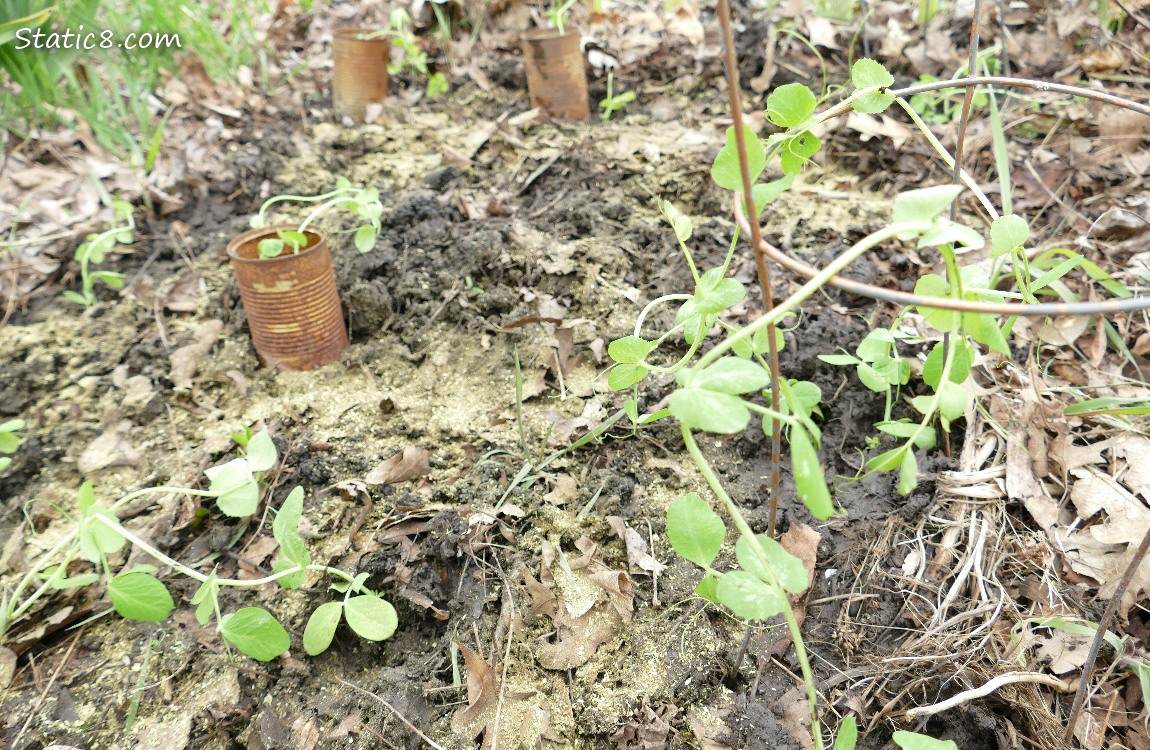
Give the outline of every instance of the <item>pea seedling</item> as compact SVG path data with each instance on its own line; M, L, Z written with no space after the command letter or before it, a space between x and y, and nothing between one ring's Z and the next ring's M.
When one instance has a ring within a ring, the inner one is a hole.
M148 554L159 564L201 583L191 600L201 626L215 621L217 631L226 642L257 661L269 661L290 650L290 635L269 611L259 607L246 607L224 614L218 593L225 587L258 587L277 583L284 589L304 587L311 572L340 579L333 587L344 594L343 601L323 604L312 613L304 634L305 651L313 656L327 649L341 618L362 638L379 642L391 636L399 623L393 606L365 586L366 574L354 576L338 568L314 563L298 531L305 494L302 486L293 489L280 507L271 527L280 551L269 576L252 580L218 578L217 569L205 574L170 557L121 525L115 511L138 497L153 494L178 494L214 498L219 511L231 517L250 517L258 508L260 496L259 480L278 460L276 448L266 430L253 435L245 430L246 455L204 472L211 482L208 491L174 487L152 487L129 493L108 507L98 503L91 482L84 482L76 495L76 526L34 564L0 603L0 636L16 621L27 614L38 599L53 591L95 585L104 579L113 609L123 618L148 622L163 622L175 607L174 599L157 575L158 565L139 565L115 572L109 558L129 544ZM90 563L96 569L80 573L68 572L77 559Z
M629 91L618 94L613 94L613 72L609 71L607 82L607 94L605 99L601 101L599 105L602 110L600 116L601 122L608 122L614 112L625 107L634 100L636 95L634 91Z
M667 534L675 551L705 571L695 593L753 622L781 614L788 627L806 684L815 748L824 748L819 722L816 687L798 623L787 596L806 591L808 578L801 562L770 538L754 533L696 443L693 431L730 435L745 430L755 414L768 436L777 420L788 442L797 495L815 518L823 520L836 513L816 450L822 435L816 423L821 395L817 384L778 377L779 408L767 407L772 376L764 355L771 347L770 331L861 255L893 239L915 241L919 248L937 248L945 263L946 276L929 274L920 278L914 292L927 297L974 300L1026 299L1044 291L1083 261L1074 253L1064 261L1049 259L1038 270L1025 265L1026 224L1017 216L998 217L985 194L964 174L963 180L992 216L991 243L997 266L958 266L956 247L979 248L986 243L981 233L946 216L963 187L947 185L905 192L894 199L890 224L856 242L795 292L753 321L739 327L724 319L723 313L744 300L747 291L738 280L726 277L738 232L723 264L700 273L687 245L693 231L692 221L668 202L658 203L680 246L695 283L694 292L665 295L649 303L639 314L633 334L611 342L607 350L614 364L607 377L611 389L632 391L623 408L636 428L669 416L677 420L689 455L739 532L734 547L739 569L722 572L711 567L726 539L726 524L697 493L679 496L668 509ZM990 314L953 312L920 305L917 312L940 333L951 334L930 350L923 367L922 379L932 391L909 401L923 416L917 421L893 419L893 392L908 383L911 369L897 347L908 338L897 325L871 332L852 354L824 356L832 364L853 366L866 387L886 394L887 408L878 432L897 438L902 444L867 461L867 471L899 471L898 491L908 494L918 482L915 450L934 445L934 420L945 429L967 411L971 395L961 385L968 377L979 345L1009 355L1004 336L1010 330ZM849 108L875 115L897 101L939 151L941 147L909 104L886 90L895 80L880 64L864 58L852 67L853 92L843 101L819 113L816 95L800 83L781 86L767 98L767 119L783 130L763 141L745 128L746 160L755 215L787 188L822 146L812 129ZM721 187L743 196L743 171L732 127L712 167L712 178ZM649 377L675 378L666 411L640 414L638 385ZM677 305L673 328L646 339L642 325L653 309L670 302ZM954 747L922 735L898 733L895 743L910 749ZM688 347L686 354L663 364L654 359L657 351L678 334ZM835 750L853 749L858 732L848 716L834 744ZM1000 266L1011 258L1019 291L999 291ZM772 181L757 183L773 158L783 175ZM723 338L696 358L704 340L713 334ZM775 348L784 343L775 329Z
M22 441L16 433L24 428L24 420L17 419L0 423L0 454L7 454L5 455L0 455L0 472L5 471L11 462L10 455L17 451Z
M74 257L79 264L82 283L82 292L76 292L69 290L64 291L63 295L66 299L88 307L96 304L95 285L100 282L114 289L122 288L124 281L123 274L109 271L93 270L92 266L99 265L104 261L106 254L119 244L131 244L134 240L135 221L134 216L134 208L131 203L118 199L112 199L114 222L112 227L98 234L90 234L77 250Z
M552 0L551 8L544 13L548 19L551 27L556 29L559 35L563 36L566 18L572 7L576 4L577 0Z
M375 188L360 188L352 186L346 179L340 177L335 190L316 196L281 195L270 198L261 207L259 213L249 222L253 228L260 229L267 225L267 211L273 204L289 200L320 204L307 215L296 230L278 230L277 237L264 239L259 242L259 257L272 258L280 256L287 249L294 255L307 245L306 229L325 214L341 208L349 210L366 222L355 231L355 246L363 254L374 248L376 238L381 229L382 205L379 200L379 191Z

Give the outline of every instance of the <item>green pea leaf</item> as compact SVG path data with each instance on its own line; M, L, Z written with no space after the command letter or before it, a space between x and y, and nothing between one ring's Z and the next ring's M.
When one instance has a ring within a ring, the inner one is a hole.
M621 364L616 366L608 373L608 386L613 390L623 390L631 387L642 381L647 375L649 370L645 365L639 364Z
M306 653L311 656L315 656L327 650L331 643L343 614L343 601L338 601L324 603L315 609L308 621L303 636L303 644Z
M809 512L819 520L825 520L835 514L835 509L825 480L823 468L818 458L814 445L804 429L797 427L791 429L789 439L791 451L792 467L798 496L803 500Z
M213 569L206 580L201 585L191 599L191 604L196 605L195 616L200 625L207 625L215 611L218 599L219 586L217 582L217 570Z
M1012 252L1016 249L1024 246L1029 237L1029 227L1024 219L1014 214L1008 214L995 219L992 224L990 232L992 250L991 257L996 258Z
M366 594L349 598L345 604L344 616L352 630L365 639L373 641L381 641L390 637L397 630L398 622L396 611L390 603L376 595Z
M928 222L948 209L962 191L962 186L948 184L904 192L896 197L893 206L893 223L907 223Z
M904 455L907 450L907 446L902 446L885 452L868 460L864 467L873 471L891 471L900 466Z
M854 750L857 743L857 726L855 717L853 714L846 717L841 724L832 750Z
M717 598L737 616L749 620L765 620L783 611L787 605L785 596L778 588L766 583L750 572L744 571L733 571L723 575L719 580L716 589Z
M287 245L292 247L293 252L297 252L306 246L308 241L307 236L302 232L294 230L282 230L277 233L279 238L283 240Z
M695 594L706 600L716 604L722 604L718 598L717 590L718 578L708 573L695 588Z
M801 560L785 550L780 543L765 535L758 535L757 539L762 546L767 562L783 589L791 593L801 593L808 588L808 573ZM740 566L745 570L755 575L764 581L770 582L770 577L750 538L744 535L736 543L736 555Z
M685 242L691 237L693 230L693 224L690 218L684 214L669 201L665 201L660 199L658 203L660 210L671 226L677 238L681 242Z
M704 568L709 567L719 553L726 531L723 521L703 499L696 492L677 497L669 506L667 514L667 536L672 546L680 556Z
M656 346L655 342L645 340L639 337L631 335L612 341L608 348L608 354L615 362L627 364L642 362Z
M746 296L745 287L736 279L723 277L724 269L720 266L703 273L697 285L693 300L694 306L694 313L705 315L719 313L741 302Z
M800 83L791 83L776 88L769 96L767 102L767 115L771 122L782 128L791 128L804 124L813 113L817 105L817 99L810 89Z
M954 421L964 416L969 399L969 395L965 388L951 381L943 382L938 392L940 397L939 404L939 412L947 421Z
M812 133L805 131L795 136L787 139L783 144L780 151L780 166L785 175L792 178L800 172L805 164L821 147L821 141Z
M355 233L354 243L357 249L361 253L366 253L373 249L376 239L376 233L374 227L370 225L363 225Z
M739 432L746 428L750 420L750 413L742 400L737 396L696 388L682 388L673 392L670 398L670 408L672 415L689 428L713 433L730 434Z
M273 564L273 571L277 573L299 566L308 566L311 561L310 555L297 530L302 514L302 507L305 493L302 487L298 486L291 491L273 522L273 535L279 544L281 557ZM283 588L298 588L306 582L307 572L302 570L297 573L281 577L278 581Z
M258 246L259 257L267 259L280 256L283 252L285 245L283 240L276 238L269 238L259 241Z
M251 436L246 447L246 459L251 472L260 472L269 470L275 465L278 455L274 442L268 432L264 430Z
M209 491L217 495L217 506L226 515L234 517L252 516L257 510L259 502L259 489L247 459L235 459L223 465L207 469L203 472L210 480ZM253 435L253 441L258 437Z
M958 750L957 744L951 740L944 741L935 739L925 735L904 731L896 731L893 735L894 742L903 750Z
M948 344L954 348L953 361L949 378L953 383L963 383L969 375L974 359L974 349L964 338L960 340L953 336ZM937 391L945 360L945 354L946 346L940 341L932 349L923 365L922 376L924 382Z
M786 174L783 178L770 182L757 184L752 187L752 195L757 214L761 214L765 207L791 188L794 181L794 174Z
M117 552L125 545L126 539L118 530L120 526L119 520L111 509L101 506L91 504L81 509L81 522L78 532L78 544L81 557L90 562L100 562L103 556ZM114 528L101 521L95 519L97 515L111 522ZM86 483L90 492L90 483Z
M788 405L791 413L809 418L813 414L818 414L822 395L821 390L817 384L807 381L790 381L789 386L789 396Z
M928 307L924 305L917 305L918 311L931 326L942 333L955 332L959 329L961 322L961 315L958 311L946 310ZM914 293L920 296L950 299L950 284L940 276L933 274L928 274L919 278L915 285Z
M770 375L764 368L755 362L735 357L723 357L701 371L686 368L679 373L680 379L685 385L689 384L690 388L698 388L732 395L748 393L765 388L770 382Z
M151 622L163 622L174 607L174 601L165 586L153 576L140 572L133 572L113 577L108 583L108 592L116 613L127 619Z
M727 128L725 144L716 157L711 172L713 180L724 189L741 192L743 187L734 128ZM750 180L753 185L766 167L766 154L762 142L749 126L744 125L744 137L746 145Z
M266 610L254 607L247 607L225 617L220 624L220 632L223 638L232 644L244 654L258 661L267 662L287 652L290 647L290 637L281 624Z
M900 474L897 489L900 495L907 495L914 490L917 485L917 460L913 451L907 450L900 465Z
M885 88L894 84L894 77L879 63L871 59L864 58L856 62L852 69L852 82L856 89L864 89L879 86ZM884 91L877 91L857 97L851 104L856 111L872 114L876 114L885 111L894 100L894 96Z

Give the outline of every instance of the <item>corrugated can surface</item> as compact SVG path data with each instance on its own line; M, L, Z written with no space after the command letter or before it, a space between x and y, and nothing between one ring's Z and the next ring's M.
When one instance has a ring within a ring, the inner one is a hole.
M573 31L561 36L552 31L523 36L523 44L530 97L533 106L541 107L552 117L574 120L585 120L590 116L587 85L579 33Z
M363 39L365 35L372 33L370 29L350 28L338 28L333 31L333 106L336 111L362 122L368 105L381 102L388 96L388 79L389 43L386 38Z
M307 232L309 245L297 254L286 253L276 258L262 259L257 256L259 240L275 236L277 230L298 228L288 225L248 231L231 241L227 250L238 283L254 346L264 366L298 370L309 370L337 361L349 343L326 236L315 232Z

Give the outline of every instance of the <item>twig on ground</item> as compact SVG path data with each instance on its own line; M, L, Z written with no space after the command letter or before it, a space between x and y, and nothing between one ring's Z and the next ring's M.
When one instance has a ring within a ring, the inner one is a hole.
M344 685L369 696L381 704L395 715L408 729L414 733L428 745L436 750L446 750L444 747L437 743L404 717L399 711L386 700L374 693L353 683L346 681L341 678L337 677L336 680Z
M985 697L1005 685L1025 682L1042 684L1067 692L1071 689L1067 682L1049 674L1029 672L1011 672L997 676L979 687L962 692L944 701L932 705L912 708L905 712L906 718L913 720L934 715L979 698Z

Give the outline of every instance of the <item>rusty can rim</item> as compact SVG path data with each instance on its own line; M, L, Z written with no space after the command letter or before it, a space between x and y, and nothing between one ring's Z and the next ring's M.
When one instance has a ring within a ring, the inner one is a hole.
M560 34L557 29L543 29L524 33L520 38L525 42L563 41L573 37L580 38L580 32L576 28Z
M321 231L310 229L304 231L305 236L316 239L305 248L297 253L285 254L272 258L246 257L240 255L239 249L245 245L266 237L270 238L280 230L298 231L299 224L279 224L257 229L250 229L233 238L226 246L226 251L231 261L235 263L250 264L266 264L288 262L296 258L304 257L327 245L327 235Z
M355 26L348 26L346 27L339 27L332 30L333 39L338 39L346 41L365 42L381 42L388 43L388 38L382 32L386 29ZM372 38L362 38L363 35L377 35Z

